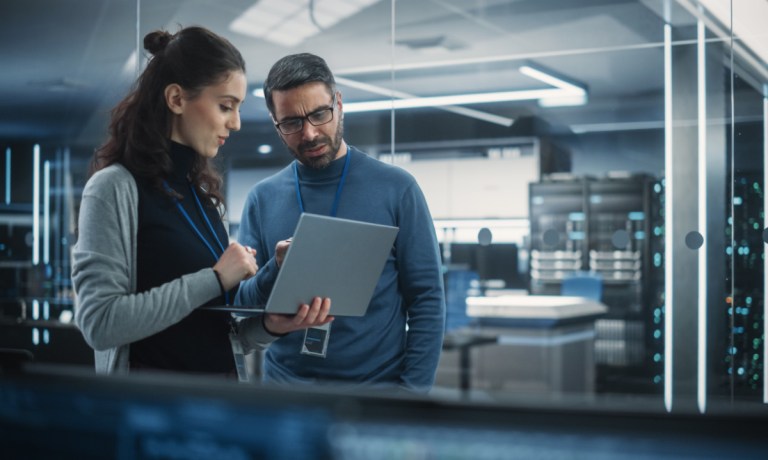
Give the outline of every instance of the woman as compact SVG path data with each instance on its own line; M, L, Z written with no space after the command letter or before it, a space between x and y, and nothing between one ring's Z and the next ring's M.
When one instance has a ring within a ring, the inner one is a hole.
M221 179L210 163L231 133L240 129L239 108L246 95L245 62L237 49L227 40L201 27L188 27L172 35L165 31L151 32L144 37L144 47L152 56L130 93L113 109L108 141L95 152L81 202L78 240L73 252L73 282L77 296L75 320L95 354L96 371L106 373L145 369L234 376L236 369L233 350L249 351L265 347L278 337L292 331L329 322L330 300L315 299L312 305L302 305L295 316L267 315L245 319L235 327L228 313L198 310L199 306L230 303L240 282L256 274L255 251L235 243L230 244L219 212L223 207Z

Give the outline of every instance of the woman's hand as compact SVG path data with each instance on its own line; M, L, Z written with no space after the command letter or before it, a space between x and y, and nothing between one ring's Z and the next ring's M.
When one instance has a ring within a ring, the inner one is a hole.
M256 252L254 249L233 242L227 248L213 268L218 274L224 289L228 291L233 288L242 281L255 275L258 269L255 258Z
M268 332L274 335L281 335L298 330L312 327L321 326L333 321L334 317L329 315L331 304L331 299L327 298L323 299L319 297L315 297L311 305L302 304L295 315L270 314L266 314L264 318L264 324Z

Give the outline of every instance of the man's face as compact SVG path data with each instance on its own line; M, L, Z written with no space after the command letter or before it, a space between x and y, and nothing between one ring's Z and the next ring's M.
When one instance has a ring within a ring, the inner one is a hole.
M322 169L339 156L343 137L343 119L341 94L337 92L334 105L334 98L322 82L312 82L292 89L281 91L275 91L271 94L274 105L273 119L277 123L300 119L304 122L300 131L290 134L284 134L278 130L279 135L294 157L304 165L316 169ZM316 127L305 117L312 117L333 106L333 119L327 123Z

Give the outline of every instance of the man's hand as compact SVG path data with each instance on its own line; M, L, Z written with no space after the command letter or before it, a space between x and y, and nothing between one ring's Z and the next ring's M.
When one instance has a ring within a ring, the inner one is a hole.
M278 267L281 267L286 254L290 245L292 241L292 238L288 238L288 239L280 241L276 244L275 253L275 259Z
M327 298L323 299L319 297L315 297L311 305L302 304L295 315L270 314L266 314L264 318L264 324L268 332L274 335L281 335L298 330L305 329L311 327L321 326L333 321L334 317L329 315L331 304L331 299Z

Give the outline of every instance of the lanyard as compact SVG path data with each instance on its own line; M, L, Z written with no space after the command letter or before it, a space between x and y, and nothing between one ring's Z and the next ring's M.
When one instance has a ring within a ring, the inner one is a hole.
M330 215L332 217L336 217L339 202L344 183L349 169L350 159L351 153L348 147L345 162L341 178L339 182L331 210ZM303 201L301 196L297 162L294 162L294 174L297 200L301 213L305 212Z
M189 187L196 202L198 208L206 223L209 230L222 253L217 253L192 220L187 211L183 208L178 199L173 198L177 208L189 224L190 226L211 253L217 262L219 258L224 251L224 248L203 208L196 192L191 183L190 182ZM227 305L229 305L229 293L225 291L225 300ZM163 185L167 190L171 190L170 186L163 180Z

